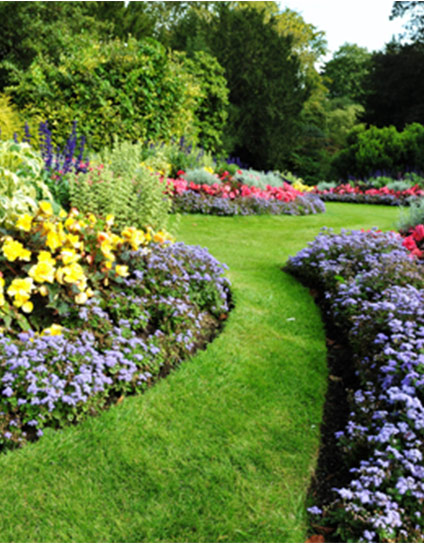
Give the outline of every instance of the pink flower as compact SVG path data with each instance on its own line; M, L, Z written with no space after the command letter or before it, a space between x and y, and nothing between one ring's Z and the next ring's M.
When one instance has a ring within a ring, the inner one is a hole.
M412 234L413 239L417 242L419 242L424 239L424 225L420 224L421 225L418 225L413 229Z

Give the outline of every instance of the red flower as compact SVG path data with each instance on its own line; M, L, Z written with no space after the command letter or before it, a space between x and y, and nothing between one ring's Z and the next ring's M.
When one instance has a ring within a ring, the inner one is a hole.
M413 251L418 249L415 241L412 235L410 235L403 240L402 245L408 249L409 251L413 252Z
M421 225L417 225L412 231L412 235L413 239L417 242L419 242L424 239L424 225L420 224Z

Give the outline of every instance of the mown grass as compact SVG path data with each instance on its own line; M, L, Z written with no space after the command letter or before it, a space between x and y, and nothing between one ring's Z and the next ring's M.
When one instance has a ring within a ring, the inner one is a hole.
M294 254L316 235L322 225L334 227L367 228L375 225L383 229L393 228L398 212L392 208L361 205L329 204L325 215L310 217L268 217L226 218L187 216L181 219L179 240L208 247L212 254L229 265L236 306L230 316L223 333L208 347L142 396L129 398L98 417L59 432L50 431L39 442L0 457L0 541L23 542L69 541L76 542L304 542L306 528L305 499L319 444L319 427L326 387L325 335L319 313L307 289L281 270L289 255Z

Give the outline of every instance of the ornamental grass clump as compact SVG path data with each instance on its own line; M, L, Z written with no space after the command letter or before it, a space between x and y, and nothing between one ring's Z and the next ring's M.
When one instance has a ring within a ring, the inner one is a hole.
M346 484L335 488L333 497L327 503L310 508L311 514L322 516L319 526L333 525L341 541L404 542L422 542L424 531L422 508L424 500L424 355L424 285L422 264L403 243L402 237L396 233L382 233L377 231L333 233L327 230L321 233L309 246L290 259L287 268L308 283L318 284L323 291L326 310L345 334L352 352L358 385L349 395L350 414L346 426L336 433L350 476Z
M0 249L1 274L0 281L0 377L2 394L0 400L0 448L10 448L41 436L47 427L57 428L95 413L123 395L142 391L158 377L163 375L206 340L228 309L228 282L223 276L224 268L204 250L174 243L166 232L132 227L115 228L113 216L101 218L92 214L84 215L75 210L54 215L50 203L41 201L37 214L20 216L14 228L3 233Z

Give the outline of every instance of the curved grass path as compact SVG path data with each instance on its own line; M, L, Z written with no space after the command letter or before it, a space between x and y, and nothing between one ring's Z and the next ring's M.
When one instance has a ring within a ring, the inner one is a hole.
M319 426L326 386L326 369L324 333L319 313L307 291L280 269L287 259L315 236L322 225L355 228L378 226L384 229L393 227L398 211L392 208L330 203L326 214L312 217L270 217L224 218L190 216L182 218L179 239L208 247L217 258L229 264L236 304L223 333L209 347L142 396L130 398L96 418L61 432L50 432L38 443L0 457L0 541L5 542L162 542L301 542L305 540L305 495L319 444Z

